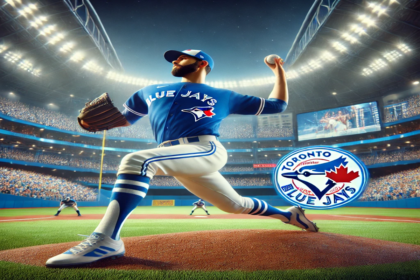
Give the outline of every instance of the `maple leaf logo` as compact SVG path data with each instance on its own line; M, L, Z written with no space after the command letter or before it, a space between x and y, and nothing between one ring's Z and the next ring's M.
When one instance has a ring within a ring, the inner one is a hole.
M353 180L359 177L359 171L356 172L352 171L349 174L348 172L348 168L343 166L344 165L339 165L341 166L337 169L336 167L336 172L326 172L326 177L331 179L332 180L337 183L349 183Z

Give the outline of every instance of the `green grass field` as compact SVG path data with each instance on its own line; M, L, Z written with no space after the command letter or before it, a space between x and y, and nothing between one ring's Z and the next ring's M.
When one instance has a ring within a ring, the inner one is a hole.
M420 279L420 261L404 263L347 268L304 270L270 271L243 272L239 271L229 272L208 272L190 271L180 272L156 270L142 271L99 270L79 269L49 269L5 262L0 262L0 279ZM76 222L60 220L42 220L38 221L9 222L0 224L0 250L47 244L77 241L82 239L78 234L90 234L97 226L100 220L81 220ZM161 234L202 230L241 229L272 229L292 230L294 229L274 219L255 220L215 219L208 220L204 219L199 220L183 219L174 220L168 219L127 220L121 234L124 237ZM420 223L369 222L361 221L342 221L316 220L322 232L326 232L358 236L390 241L420 245ZM376 215L398 217L420 217L420 209L348 208L340 208L326 211L306 211L310 213L342 215ZM0 210L0 217L9 217L29 215L53 215L57 208L37 208L33 209L8 209ZM191 207L139 207L132 213L141 214L189 214ZM95 208L80 208L82 214L102 214L106 211L104 206ZM214 207L208 207L210 214L223 214L223 212ZM61 215L75 215L74 209L64 209ZM194 214L201 215L200 208Z

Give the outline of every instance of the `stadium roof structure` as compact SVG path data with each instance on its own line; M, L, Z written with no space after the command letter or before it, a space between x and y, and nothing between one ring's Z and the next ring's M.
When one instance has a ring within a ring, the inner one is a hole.
M290 105L296 113L312 111L372 101L380 101L385 94L408 92L412 94L419 91L417 87L413 89L412 83L420 78L420 1L400 0L368 1L356 0L316 0L305 20L286 59L286 67L289 78L289 87L291 94Z
M105 71L124 71L123 67L99 18L88 0L4 0L0 6L0 78L1 90L18 91L20 97L24 97L29 103L52 102L64 110L69 109L69 101L79 107L86 102L86 98L96 97L99 92Z

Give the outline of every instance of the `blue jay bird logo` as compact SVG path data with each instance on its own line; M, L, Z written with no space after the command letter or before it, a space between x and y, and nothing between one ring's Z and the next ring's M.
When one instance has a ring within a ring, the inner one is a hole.
M297 204L304 208L315 209L330 209L343 206L348 203L358 198L363 192L367 184L369 176L367 169L363 162L354 155L347 151L341 149L324 146L317 146L298 149L288 154L278 163L274 173L274 180L277 193L290 202L296 205Z
M185 109L181 110L183 112L190 113L194 116L195 122L205 118L210 118L215 115L217 115L213 112L214 108L215 107L207 106L196 106L189 109Z
M308 187L315 195L319 200L330 190L338 184L330 179L329 178L326 182L322 190L315 185L319 182L319 176L326 176L328 171L334 171L341 166L346 166L348 162L342 156L339 158L329 162L305 166L300 168L293 172L283 173L282 176L288 178L299 181Z

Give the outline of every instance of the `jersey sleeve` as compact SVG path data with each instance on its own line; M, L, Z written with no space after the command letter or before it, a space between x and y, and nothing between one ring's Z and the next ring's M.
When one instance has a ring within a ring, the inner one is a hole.
M130 124L134 124L137 121L144 116L148 115L148 107L143 97L143 92L144 91L140 90L135 93L123 104L124 108L124 110L122 113Z
M232 91L230 96L229 103L229 113L232 114L255 115L260 115L264 107L265 101L265 99L258 97L246 95L243 95Z

